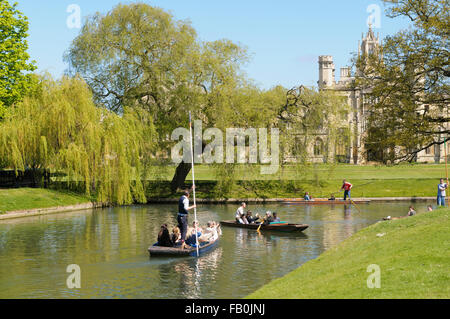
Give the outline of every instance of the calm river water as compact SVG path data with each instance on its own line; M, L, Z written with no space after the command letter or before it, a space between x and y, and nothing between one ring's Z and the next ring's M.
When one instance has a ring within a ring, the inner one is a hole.
M0 222L0 298L241 298L274 279L284 275L360 230L388 215L394 216L405 215L408 210L409 202L395 203L371 203L367 205L359 205L362 214L356 208L342 205L330 206L266 205L249 205L252 211L262 213L269 210L278 212L282 220L309 224L310 228L300 234L258 233L251 230L222 227L223 235L218 247L201 258L150 258L146 248L155 242L161 224L166 222L170 226L177 224L173 206L163 205L135 206L25 218ZM198 209L198 218L201 224L211 220L233 219L237 205L201 205ZM66 282L68 275L66 269L69 264L78 264L81 269L81 289L68 289ZM425 211L426 203L415 203L417 211Z

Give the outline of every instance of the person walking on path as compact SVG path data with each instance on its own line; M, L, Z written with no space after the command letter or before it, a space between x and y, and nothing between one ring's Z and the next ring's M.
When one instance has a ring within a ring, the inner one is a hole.
M344 179L343 182L343 184L341 188L341 191L344 190L344 202L347 198L347 195L351 200L350 192L353 185L352 184L348 182Z
M446 184L445 182L444 184L444 178L443 180L441 177L440 182L438 185L437 202L438 207L439 206L446 206L445 200L446 194L446 190L448 187L448 179Z
M185 191L181 197L180 198L178 204L178 214L177 218L178 224L178 229L179 227L181 234L181 238L180 240L183 244L186 238L186 237L188 225L188 211L196 207L196 205L190 206L189 205L189 197L190 195L189 191ZM191 190L193 189L192 187Z

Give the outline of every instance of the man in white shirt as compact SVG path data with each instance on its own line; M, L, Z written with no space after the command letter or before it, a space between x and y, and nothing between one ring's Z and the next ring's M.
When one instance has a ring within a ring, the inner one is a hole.
M248 223L248 222L246 223L245 214L244 210L246 207L246 203L243 202L239 208L237 210L235 216L237 222L241 224L249 224Z

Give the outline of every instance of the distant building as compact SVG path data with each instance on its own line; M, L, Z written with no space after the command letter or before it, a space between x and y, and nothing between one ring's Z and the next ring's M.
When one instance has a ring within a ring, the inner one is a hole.
M362 164L372 161L378 161L383 155L375 152L367 148L364 142L367 132L367 121L368 115L367 111L370 107L370 104L365 97L368 92L355 87L355 78L360 74L360 70L357 69L354 75L352 75L352 68L347 66L340 68L340 79L336 83L335 74L335 67L332 56L327 55L319 56L319 75L318 88L321 90L331 90L343 96L347 97L351 112L348 114L347 121L348 126L351 132L350 137L340 141L336 141L333 154L338 161L347 163L358 164ZM380 46L379 35L376 36L370 26L367 35L362 34L362 39L358 45L358 56L363 56L378 52ZM429 162L437 163L445 161L444 152L444 145L436 145L417 154L416 162ZM330 153L326 154L315 151L317 148L314 144L309 153L313 162L326 162L327 158L331 158ZM321 135L318 131L316 144L325 143L326 137ZM449 154L450 147L447 151Z

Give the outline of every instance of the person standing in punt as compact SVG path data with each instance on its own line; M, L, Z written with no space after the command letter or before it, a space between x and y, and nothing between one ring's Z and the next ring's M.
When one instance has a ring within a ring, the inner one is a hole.
M353 185L352 184L348 182L344 179L343 182L343 184L341 188L341 191L344 190L344 202L347 198L347 195L349 199L351 199L350 192Z
M189 206L189 198L190 194L189 191L185 191L181 197L180 198L178 204L178 214L177 219L178 223L178 227L180 230L181 234L181 238L180 240L183 244L186 238L186 237L188 225L188 211L196 207L196 205ZM193 187L190 189L193 189L194 185Z

